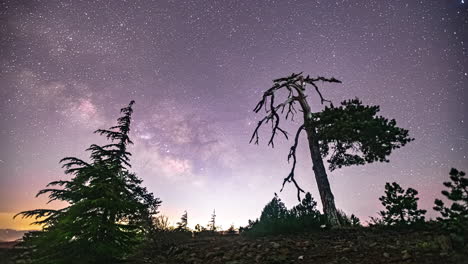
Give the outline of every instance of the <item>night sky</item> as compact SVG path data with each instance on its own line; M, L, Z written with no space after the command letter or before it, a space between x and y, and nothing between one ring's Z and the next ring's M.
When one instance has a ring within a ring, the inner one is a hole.
M389 163L375 164L339 169L329 174L337 206L348 213L355 213L364 222L382 208L377 198L382 195L385 182L398 181L404 188L411 187L418 189L422 208L429 209L428 216L435 217L431 208L451 167L466 171L468 167L468 121L466 116L468 92L468 5L459 0L357 1L270 0L266 1L71 1L3 1L0 9L0 228L28 229L26 222L10 220L12 215L22 210L64 206L58 202L46 205L47 197L33 198L48 182L65 177L58 161L65 156L89 157L85 150L91 143L105 143L102 137L92 134L95 129L113 126L121 108L135 99L132 135L135 145L131 147L133 171L144 180L144 185L163 201L161 213L170 217L173 223L187 210L190 226L208 223L212 211L216 208L217 222L225 229L233 222L238 227L259 216L262 209L276 191L289 207L297 202L295 186L289 185L279 194L282 181L289 172L287 153L292 142L277 136L274 150L267 146L269 131L267 127L261 131L260 146L249 144L249 139L261 115L252 111L263 91L271 87L273 79L301 71L312 76L335 77L344 83L322 86L323 95L336 103L358 96L366 104L380 104L382 116L396 119L398 125L409 130L415 141L392 153ZM298 152L297 181L320 202L306 139L303 133ZM314 112L322 108L315 93L308 93ZM293 134L300 123L291 123L283 127Z

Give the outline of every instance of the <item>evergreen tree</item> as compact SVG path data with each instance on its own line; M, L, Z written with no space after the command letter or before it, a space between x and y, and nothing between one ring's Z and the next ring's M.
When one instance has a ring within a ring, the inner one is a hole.
M215 231L217 230L216 223L216 217L215 210L214 210L212 215L211 218L211 219L208 225L209 230L214 232Z
M290 210L290 214L291 214L298 218L308 216L314 216L318 217L321 213L316 209L317 203L313 198L309 192L307 192L305 196L302 200L299 205L297 205Z
M379 199L386 210L379 213L382 217L382 221L387 225L392 225L411 224L419 222L424 222L426 210L418 209L417 201L420 199L417 196L418 193L415 189L409 188L405 191L400 185L395 182L391 184L386 182L385 189L385 195L379 198Z
M350 218L351 222L351 226L361 226L361 224L360 219L353 214L352 213Z
M296 186L298 199L300 202L300 194L305 191L300 187L295 178L295 170L297 161L296 152L301 132L305 131L313 165L312 167L319 192L324 212L330 224L336 226L341 225L325 167L323 159L328 158L330 171L344 166L361 165L374 162L388 162L388 157L394 149L402 147L414 139L409 137L408 130L397 127L395 119L389 120L376 114L380 111L379 106L365 106L357 99L342 102L340 107L336 107L328 100L324 98L318 86L319 82L336 83L342 82L333 78L302 76L302 72L274 80L274 85L263 93L262 98L253 110L257 113L264 109L266 114L258 123L252 135L250 142L259 143L259 128L263 125L271 122L271 135L267 145L274 146L274 139L277 134L283 134L287 140L290 135L280 127L280 116L284 114L284 118L293 120L298 112L295 108L299 105L303 121L295 133L293 144L288 155L288 161L292 160L291 172L283 180L283 189L287 182L292 182ZM307 92L307 88L317 93L321 104L328 104L322 112L313 112Z
M67 157L61 160L66 174L73 176L70 180L53 181L47 186L58 186L62 188L47 188L38 192L37 196L44 194L49 194L49 202L56 200L68 202L68 206L59 210L45 209L39 209L21 212L17 215L27 218L31 217L36 219L35 223L44 226L42 231L25 236L24 245L28 252L29 262L34 263L115 263L129 255L136 246L152 228L152 219L160 205L161 201L141 186L142 180L129 171L131 154L127 150L128 145L133 143L129 138L133 101L126 107L121 109L122 117L118 118L117 125L112 127L108 130L100 129L94 132L106 137L111 143L101 146L94 144L87 149L90 153L90 163L74 157Z
M442 223L444 227L452 233L452 237L462 243L468 243L468 178L464 177L466 176L465 172L452 168L450 172L450 179L451 181L443 183L445 187L449 188L449 191L443 189L442 193L446 198L452 202L451 207L446 207L443 201L439 199L436 199L434 209L440 213L441 217L436 218Z
M177 226L176 230L179 231L186 231L188 230L187 225L188 227L188 216L187 211L184 211L184 213L181 218L180 222L176 222Z
M283 219L288 215L288 211L285 205L277 195L275 192L275 195L273 199L263 208L260 218L260 222L266 222L278 220Z

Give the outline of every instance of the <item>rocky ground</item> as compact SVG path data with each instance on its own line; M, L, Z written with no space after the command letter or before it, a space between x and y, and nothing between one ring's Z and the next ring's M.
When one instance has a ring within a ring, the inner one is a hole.
M355 263L364 264L387 263L435 263L439 264L462 263L468 264L468 248L461 249L454 246L448 236L442 233L434 231L418 231L412 230L398 231L363 228L353 229L327 230L323 231L292 235L286 235L257 238L251 238L237 235L229 236L213 236L192 238L189 236L165 237L163 243L159 240L158 245L148 245L144 248L133 258L125 263L140 264L147 263L170 264L180 264L184 263L201 264L209 263L218 264L281 263L312 263L316 264L329 263L342 264ZM4 243L0 248L0 263L14 263L10 261L14 253L11 243Z
M227 264L260 263L362 263L419 263L468 263L468 250L455 250L448 236L440 233L429 231L393 231L385 230L353 229L351 230L331 230L305 234L258 238L248 238L241 236L222 236L186 239L185 241L180 241L175 245L168 246L162 250L145 250L138 257L137 263L220 263Z

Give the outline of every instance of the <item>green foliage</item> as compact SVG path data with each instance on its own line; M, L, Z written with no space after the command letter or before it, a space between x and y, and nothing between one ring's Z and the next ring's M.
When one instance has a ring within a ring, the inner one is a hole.
M175 223L177 224L176 232L177 231L189 231L188 228L188 216L187 211L185 211L181 218L180 222Z
M446 198L452 202L451 207L446 207L443 201L439 199L436 199L434 209L440 213L442 216L437 218L442 224L444 228L448 230L457 244L468 244L468 178L464 177L466 176L465 172L452 168L450 172L450 180L452 181L442 183L450 190L443 190L442 193Z
M382 223L385 225L408 225L418 223L424 223L426 210L418 209L417 201L420 199L415 196L419 193L415 189L409 188L405 191L402 187L395 182L391 184L386 182L385 189L385 195L379 198L379 199L386 210L378 212L382 218L382 222L375 220L376 223Z
M284 218L287 216L288 212L285 205L277 195L275 192L275 195L273 199L264 207L261 214L260 219L261 222L273 222Z
M350 218L351 226L362 226L359 218L357 217L353 214L352 214Z
M239 232L248 235L255 236L259 236L298 232L302 232L308 230L317 230L326 223L325 217L315 208L317 204L313 199L310 193L307 193L304 199L290 210L289 211L279 197L275 194L274 198L266 205L262 211L260 218L254 221L250 220L247 226L239 229Z
M360 219L353 214L351 216L347 216L345 212L341 210L337 210L338 216L338 218L342 227L356 227L361 226Z
M314 119L314 123L317 128L322 158L326 157L331 153L329 160L329 169L332 171L343 166L362 165L378 161L381 162L389 162L387 158L391 153L392 150L403 146L414 139L409 137L408 130L397 127L395 119L389 120L376 114L380 111L380 106L366 106L358 99L343 101L339 107L328 106L321 112L313 114Z
M200 225L201 224L196 224L195 227L195 232L199 232L206 231L206 228L205 227Z
M227 234L235 234L237 233L236 229L233 224L231 224L227 231Z
M27 218L31 217L36 219L36 224L43 225L43 231L30 234L25 237L23 245L27 250L30 263L114 263L128 256L132 251L152 229L152 217L156 214L161 201L141 186L142 180L128 170L130 166L129 160L130 154L127 150L127 146L132 143L129 137L133 100L129 105L121 110L123 116L118 119L118 124L107 130L100 129L95 132L106 137L112 143L102 146L93 144L86 150L91 152L89 163L74 157L67 157L61 160L66 173L73 177L69 180L63 180L51 182L47 186L57 186L62 188L45 188L36 195L49 194L49 202L56 200L68 202L69 206L58 210L39 209L22 212L17 214Z

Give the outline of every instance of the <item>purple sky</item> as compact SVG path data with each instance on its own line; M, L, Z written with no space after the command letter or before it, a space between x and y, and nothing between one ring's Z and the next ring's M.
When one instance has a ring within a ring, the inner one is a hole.
M420 192L421 206L430 210L452 166L466 171L468 167L467 89L468 85L468 5L455 0L399 1L273 1L129 1L3 1L0 5L0 227L29 228L10 219L12 214L28 209L63 206L59 204L45 205L46 197L34 198L35 193L49 182L64 177L58 161L65 156L89 157L84 151L91 143L103 143L102 138L92 134L94 130L114 125L120 109L132 99L136 101L132 134L135 145L131 148L133 169L144 181L144 185L163 201L161 212L175 221L187 209L190 226L207 224L214 208L217 213L217 222L226 229L231 223L242 225L259 216L262 208L277 191L288 207L297 202L294 187L289 185L279 193L282 181L289 171L287 155L291 142L278 137L275 150L266 146L269 129L262 130L260 146L249 145L248 141L258 119L263 117L252 112L263 91L270 87L273 79L301 71L312 76L336 77L344 83L322 86L323 96L336 102L358 96L364 103L381 105L381 115L396 119L399 126L409 129L415 140L392 154L388 163L340 169L328 174L338 207L349 213L354 213L364 221L381 209L378 199L383 193L385 182L398 181L404 188L413 187ZM297 181L319 201L304 134L298 152ZM313 110L318 111L321 107L314 93L310 93ZM293 134L299 123L292 123L286 127Z

